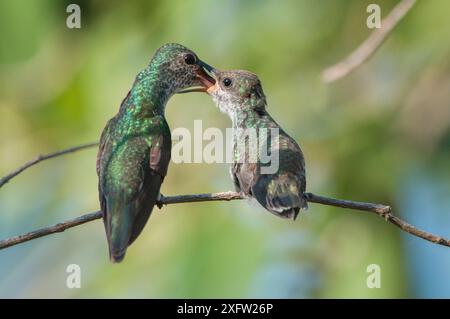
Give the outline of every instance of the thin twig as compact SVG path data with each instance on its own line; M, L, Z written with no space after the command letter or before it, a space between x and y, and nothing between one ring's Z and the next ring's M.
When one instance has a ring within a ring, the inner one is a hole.
M102 217L101 211L95 211L97 212L88 213L79 217L72 219L47 227L42 228L25 234L16 236L0 241L0 250L6 248L25 242L33 240L38 238L56 233L63 232L67 229L98 219Z
M372 212L398 227L402 230L412 235L437 244L450 247L450 239L445 238L422 230L415 227L392 214L391 207L386 205L352 201L346 200L334 199L312 194L313 193L305 193L308 201L309 202L338 207L358 210Z
M406 232L431 242L450 247L450 240L444 238L424 231L416 228L397 217L392 215L390 206L385 205L329 198L309 193L305 193L308 202L338 207L358 210L372 212L382 217ZM22 235L13 237L0 241L0 250L9 247L28 241L51 234L65 231L66 229L80 225L102 217L102 213L97 211L49 227L45 227L35 231ZM181 203L212 201L226 201L243 199L244 198L241 194L234 192L222 192L220 193L215 193L188 195L172 196L161 196L158 206Z
M21 166L12 172L8 174L0 179L0 188L3 186L13 178L21 173L30 167L35 165L40 162L56 157L70 153L76 152L76 151L93 147L98 145L97 141L92 143L89 143L80 145L63 150L52 153L42 155L38 155L37 157Z
M382 44L395 27L412 7L417 0L403 0L396 5L386 18L381 21L381 28L375 29L367 39L354 51L342 61L325 69L322 73L322 78L323 82L328 83L335 81L348 75L371 57Z

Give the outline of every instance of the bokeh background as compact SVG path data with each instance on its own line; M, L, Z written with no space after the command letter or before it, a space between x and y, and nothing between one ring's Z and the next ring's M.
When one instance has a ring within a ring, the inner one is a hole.
M419 1L371 60L345 79L326 85L320 81L322 69L344 58L372 32L366 26L366 5L375 2L381 6L383 18L398 1L199 1L52 1L0 0L0 176L37 155L98 139L106 121L116 113L136 74L146 66L156 48L167 42L179 42L195 50L202 59L220 68L244 68L259 74L268 98L270 114L302 145L307 161L308 190L325 196L391 204L396 214L418 226L435 233L450 236L450 40L449 0ZM117 297L186 298L197 297L352 298L450 297L450 250L407 235L375 215L313 204L295 223L280 219L247 202L218 202L176 205L155 210L143 234L128 251L125 261L117 266L109 263L103 225L99 220L64 232L0 251L0 297L113 298ZM0 189L0 235L2 239L99 209L95 166L96 148L51 160L32 168ZM168 195L232 190L227 164L171 164L162 191ZM220 114L206 94L188 94L170 99L166 114L171 128L182 127L192 128L194 119L203 119L203 127L230 127L227 116ZM66 6L72 2L81 5L82 29L66 28ZM81 265L81 289L66 288L66 266L73 263ZM381 268L381 289L368 289L366 266L377 263Z

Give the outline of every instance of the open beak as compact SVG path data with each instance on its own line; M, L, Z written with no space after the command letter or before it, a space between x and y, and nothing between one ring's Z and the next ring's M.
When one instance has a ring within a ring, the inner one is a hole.
M208 86L206 89L206 93L211 95L218 87L217 85L217 81L220 73L220 71L208 65L207 65L203 67L212 75L213 85Z
M215 85L215 79L209 75L206 71L210 72L212 73L215 69L202 61L198 61L198 63L201 67L198 70L196 74L202 85L201 87L195 87L182 90L178 91L177 93L202 92L207 92L207 90Z

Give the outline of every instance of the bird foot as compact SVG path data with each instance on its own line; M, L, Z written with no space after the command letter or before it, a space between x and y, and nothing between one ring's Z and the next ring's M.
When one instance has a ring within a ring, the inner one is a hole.
M160 193L158 197L156 202L156 206L161 210L164 205L163 201L164 197L164 195Z

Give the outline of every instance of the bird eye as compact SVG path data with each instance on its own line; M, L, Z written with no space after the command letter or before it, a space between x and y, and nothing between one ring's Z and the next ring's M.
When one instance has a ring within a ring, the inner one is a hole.
M195 64L196 62L196 57L194 55L190 54L186 54L184 58L185 63L189 65Z
M224 86L226 87L230 87L232 83L232 80L229 78L225 78L223 81Z

